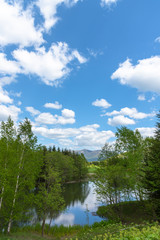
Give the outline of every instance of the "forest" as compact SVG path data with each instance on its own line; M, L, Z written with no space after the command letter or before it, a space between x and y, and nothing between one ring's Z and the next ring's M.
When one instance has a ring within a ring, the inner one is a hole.
M80 155L74 151L52 147L48 147L37 144L37 138L32 131L32 127L30 122L27 118L16 127L10 116L7 121L1 123L0 154L0 231L9 234L14 229L30 218L31 210L36 209L41 225L41 235L45 236L46 221L48 214L52 218L59 212L64 210L65 204L62 193L66 183L85 179L88 172L88 164L83 154ZM145 221L157 223L156 228L157 234L155 239L158 239L160 233L159 229L160 213L160 113L158 113L155 133L154 137L149 137L143 138L138 130L134 131L124 126L118 128L115 134L116 139L114 144L106 143L102 149L99 156L99 160L96 164L96 169L92 177L99 200L104 204L98 208L97 214L108 219L106 222L102 221L101 225L97 223L93 225L93 229L101 229L105 226L104 235L107 229L114 228L115 223L120 235L121 229L125 227L118 224L141 224ZM138 208L137 216L134 219L132 215L130 220L123 212L131 210L136 212ZM88 233L92 227L87 226L84 231L84 227L76 228L76 231ZM153 226L146 227L145 229L152 229ZM75 232L75 227L73 226L71 231ZM114 239L111 233L111 237L105 239ZM87 239L102 239L92 237ZM124 231L124 235L130 233ZM119 237L118 239L124 239Z
M71 181L78 181L86 177L87 171L87 165L86 160L82 153L80 156L77 152L66 150L68 149L60 150L59 148L42 146L37 144L37 138L33 133L30 121L27 118L16 127L10 116L6 122L2 122L0 132L1 132L0 145L0 230L4 232L10 233L13 225L17 227L21 221L25 222L29 217L32 208L36 208L40 219L42 220L42 235L45 227L45 222L48 212L52 214L61 210L65 207L62 195L63 188L65 183Z
M149 137L143 138L138 130L133 131L123 126L121 128L117 128L116 134L116 140L114 144L110 145L106 143L103 148L99 157L99 162L95 177L96 190L100 199L104 202L105 206L99 207L98 211L100 215L111 218L115 218L125 223L130 222L141 222L144 220L160 221L160 112L157 116L157 122L154 137ZM135 219L125 216L125 211L129 213L131 207L134 212L134 215L137 210L137 215Z

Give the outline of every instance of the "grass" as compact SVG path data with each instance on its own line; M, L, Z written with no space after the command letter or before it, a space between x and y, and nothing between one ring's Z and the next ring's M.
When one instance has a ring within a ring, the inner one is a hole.
M128 224L117 223L110 221L102 221L99 223L95 223L91 226L87 226L82 227L82 226L65 227L61 226L57 228L55 232L51 231L49 235L46 235L42 238L39 232L40 230L39 226L35 227L25 228L21 229L21 231L13 233L8 236L4 235L0 235L0 240L52 240L61 240L59 239L66 240L160 240L160 225L156 222L152 223L138 224L132 224L126 225ZM55 230L55 227L52 228ZM47 226L46 229L47 231Z
M136 225L130 225L128 226L120 224L113 224L106 226L102 226L96 229L90 229L88 232L80 234L72 238L66 238L69 240L159 240L160 238L160 227L157 222L153 224L149 224L134 226Z
M98 166L91 164L89 165L88 166L88 173L95 173L98 167Z

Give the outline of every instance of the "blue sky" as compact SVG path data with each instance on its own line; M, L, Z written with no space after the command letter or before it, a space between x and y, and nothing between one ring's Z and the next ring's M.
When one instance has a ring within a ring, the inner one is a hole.
M38 142L42 144L59 146L63 148L80 149L86 148L92 150L99 149L107 142L113 142L116 128L124 125L133 130L138 129L144 137L153 136L156 119L156 114L159 110L160 90L160 1L156 0L51 0L0 0L0 121L6 121L9 115L17 123L27 117L31 120L34 132L38 138Z

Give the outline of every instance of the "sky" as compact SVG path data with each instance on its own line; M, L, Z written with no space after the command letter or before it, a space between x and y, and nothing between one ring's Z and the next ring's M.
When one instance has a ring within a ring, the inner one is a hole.
M27 118L31 121L33 131L38 138L38 143L49 146L55 145L57 147L77 150L84 149L96 150L102 148L106 142L114 142L116 129L125 126L133 130L138 129L144 137L154 135L156 120L156 115L160 108L160 0L150 0L0 0L0 121L6 121L9 115L17 124Z

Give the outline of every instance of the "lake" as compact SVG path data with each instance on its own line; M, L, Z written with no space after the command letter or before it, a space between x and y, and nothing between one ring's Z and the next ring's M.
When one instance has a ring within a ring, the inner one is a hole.
M53 219L47 219L46 223L51 224L51 226L56 225L72 226L73 225L83 225L87 224L91 225L95 222L100 222L102 219L95 214L100 203L97 200L96 194L94 190L95 188L94 183L90 182L80 182L78 183L74 183L66 184L65 186L64 197L66 204L66 210Z

